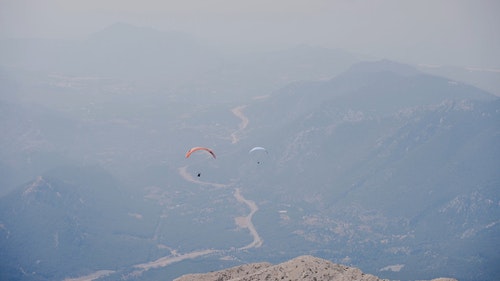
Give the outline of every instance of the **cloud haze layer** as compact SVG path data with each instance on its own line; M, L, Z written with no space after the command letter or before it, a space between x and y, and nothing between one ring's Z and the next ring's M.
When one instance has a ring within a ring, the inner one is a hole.
M214 0L161 1L157 0L133 1L103 0L72 1L52 0L1 0L0 5L0 37L82 38L116 22L122 22L151 27L164 31L176 30L186 32L207 40L216 45L236 47L247 50L273 48L296 44L307 44L346 49L373 56L392 58L414 63L443 64L491 68L500 68L500 36L497 29L500 25L500 19L496 16L500 10L500 2L493 0L398 1L394 0L354 1L337 0L333 1L317 0L310 1L288 0L266 1L262 0L242 1Z

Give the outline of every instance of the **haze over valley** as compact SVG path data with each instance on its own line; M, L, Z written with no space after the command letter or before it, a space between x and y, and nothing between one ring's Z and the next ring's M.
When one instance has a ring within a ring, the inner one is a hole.
M458 51L434 65L432 57L420 52L413 60L399 51L391 55L360 48L334 48L311 37L296 45L289 35L267 46L230 42L213 43L217 36L120 22L102 26L83 38L16 37L4 28L0 32L0 278L6 280L172 280L186 274L210 272L256 262L280 263L306 255L357 268L366 273L390 280L429 280L443 276L463 280L498 280L500 255L500 173L500 67L493 57L490 65L471 54L475 69L464 60L446 65ZM186 151L197 146L210 148L216 156L200 150L186 158ZM11 20L2 13L4 24ZM27 31L18 25L15 32ZM304 36L299 27L297 37Z

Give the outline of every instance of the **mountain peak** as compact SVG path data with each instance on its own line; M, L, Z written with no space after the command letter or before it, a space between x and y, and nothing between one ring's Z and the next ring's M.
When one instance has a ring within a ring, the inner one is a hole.
M37 179L27 186L24 190L22 194L23 196L27 196L30 194L43 191L45 189L53 189L50 183L45 180L42 176L38 176Z
M183 275L173 281L248 281L271 280L300 280L304 281L321 280L344 281L350 280L367 281L381 281L387 279L381 279L373 275L364 273L360 270L356 268L333 263L327 260L308 255L303 255L279 264L275 265L265 262L246 264L219 271L207 273ZM450 278L438 278L431 281L457 281L456 279Z
M415 68L409 65L392 61L385 59L384 60L372 61L367 61L358 63L352 66L348 72L357 73L366 73L387 72L391 72L399 75L406 76L411 76L416 75L421 73Z
M327 260L308 255L304 255L276 265L268 263L259 263L247 264L219 271L202 274L193 274L185 275L174 280L176 281L195 281L199 280L228 281L271 280L349 280L372 281L383 280L373 275L367 274L356 268L335 264Z

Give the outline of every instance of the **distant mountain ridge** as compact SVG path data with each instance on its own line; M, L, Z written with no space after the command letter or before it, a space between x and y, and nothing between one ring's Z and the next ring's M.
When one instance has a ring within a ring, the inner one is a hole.
M308 114L318 115L318 112L340 112L349 110L363 112L365 117L380 118L392 114L396 114L399 110L429 106L435 106L447 100L459 101L463 100L494 101L497 97L483 90L455 81L444 78L423 73L410 66L386 60L366 62L353 65L349 70L327 81L308 81L292 83L276 92L263 104L249 109L251 115L254 109L286 115L279 116L256 114L255 119L265 124L264 118L283 120L283 117L301 119L297 122L310 119L310 117L304 118ZM272 110L272 108L282 108L278 111Z
M60 73L77 77L86 76L117 79L139 84L143 87L164 91L166 87L177 92L189 90L190 94L198 92L198 97L204 97L208 94L220 93L238 95L248 95L252 93L273 90L298 79L314 79L330 77L341 72L352 63L360 60L359 56L343 51L301 46L274 52L239 55L235 55L216 49L185 33L173 31L161 31L148 27L140 27L123 23L115 23L81 40L31 39L1 39L0 50L0 64L17 69L37 72Z
M266 143L270 153L276 151L273 175L251 183L257 190L251 192L255 197L269 189L269 181L278 186L275 197L283 196L282 206L301 204L300 208L286 211L292 213L310 209L315 215L280 221L293 232L302 235L304 240L322 248L322 257L333 259L348 256L357 260L360 267L371 272L384 268L390 261L406 265L401 271L383 273L391 279L400 279L402 272L418 272L427 278L455 264L463 264L453 269L461 276L498 275L498 271L486 264L500 257L486 246L500 242L492 233L499 233L500 195L496 189L500 181L498 172L500 153L500 99L484 91L459 82L418 72L410 67L387 61L376 61L353 66L350 70L328 81L295 83L283 89L264 101L248 107L246 111L248 118L258 124L251 128L259 143ZM391 252L383 266L381 259L365 263L367 252ZM470 261L479 251L485 258L472 265ZM432 258L424 258L430 251L436 251ZM281 229L277 227L269 230L269 235ZM461 270L466 267L475 272Z
M355 64L348 69L345 74L354 73L371 73L390 72L402 76L413 76L418 75L423 73L416 69L418 68L406 64L400 63L386 59L381 60L373 61L366 61Z

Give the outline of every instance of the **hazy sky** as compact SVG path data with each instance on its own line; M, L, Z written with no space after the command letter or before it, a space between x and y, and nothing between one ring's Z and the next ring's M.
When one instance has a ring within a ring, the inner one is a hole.
M212 42L250 48L306 44L347 49L373 55L413 62L432 64L452 64L477 67L500 68L500 1L495 0L285 0L106 0L0 0L0 37L84 38L90 34L116 22L130 23L135 25L152 27L164 31L177 30L184 31Z

